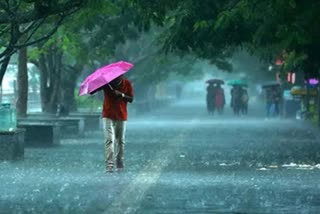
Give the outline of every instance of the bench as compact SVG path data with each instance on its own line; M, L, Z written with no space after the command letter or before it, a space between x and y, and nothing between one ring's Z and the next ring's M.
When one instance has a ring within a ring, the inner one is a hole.
M102 126L101 113L99 112L71 112L68 117L84 118L83 119L83 129L86 131L93 131L100 130Z
M68 117L61 117L52 119L60 124L60 132L61 136L66 137L79 137L84 136L85 127L84 126L84 119L80 117L72 117L66 116Z
M23 159L24 157L24 138L25 130L23 129L17 129L13 131L0 131L0 160L12 160Z
M17 125L20 129L21 128L25 129L25 146L50 146L59 145L60 143L60 125L58 122L54 121L48 121L50 120L45 121L22 119L18 119Z
M60 132L59 132L62 137L74 137L83 136L84 134L85 127L84 126L84 120L82 117L68 116L58 117L54 115L50 114L39 114L35 113L37 114L30 114L25 118L18 119L21 121L38 121L42 122L51 121L56 122L60 124Z

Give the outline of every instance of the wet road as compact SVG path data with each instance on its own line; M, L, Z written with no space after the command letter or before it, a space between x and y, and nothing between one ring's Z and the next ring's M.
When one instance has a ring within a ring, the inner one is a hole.
M266 120L258 115L235 118L228 112L223 116L208 117L201 103L197 105L181 102L143 118L131 116L127 128L127 136L125 170L106 175L104 174L102 132L89 133L86 138L63 140L62 145L54 148L26 148L25 160L18 162L0 162L0 213L151 213L276 213L320 213L320 145L315 134L298 122L277 119Z

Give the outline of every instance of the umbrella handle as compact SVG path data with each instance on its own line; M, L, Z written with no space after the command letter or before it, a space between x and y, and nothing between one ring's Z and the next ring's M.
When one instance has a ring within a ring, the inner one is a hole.
M109 84L108 85L111 90L114 90L112 86Z

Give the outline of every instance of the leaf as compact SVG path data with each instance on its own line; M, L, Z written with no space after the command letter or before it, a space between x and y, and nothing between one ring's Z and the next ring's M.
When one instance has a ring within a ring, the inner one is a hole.
M35 48L29 48L28 51L28 59L31 61L36 60L40 57L38 56L44 52L43 49Z
M289 0L288 4L293 8L296 8L297 4L296 6L296 1L294 0Z
M209 25L207 21L205 20L200 20L202 21L197 21L194 25L194 31L202 30L209 27Z
M218 16L217 21L216 21L214 26L214 30L217 30L222 29L228 25L228 21L230 17L230 15L229 11L225 11L221 13Z

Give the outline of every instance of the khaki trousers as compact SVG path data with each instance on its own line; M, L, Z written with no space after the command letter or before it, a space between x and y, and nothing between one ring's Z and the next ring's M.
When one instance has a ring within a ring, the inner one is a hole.
M114 163L114 157L115 159L116 157L117 164L122 164L123 162L124 149L125 141L126 121L114 120L112 120L108 118L102 118L103 122L103 126L105 139L105 160L108 165L113 165ZM114 156L115 153L115 157Z

